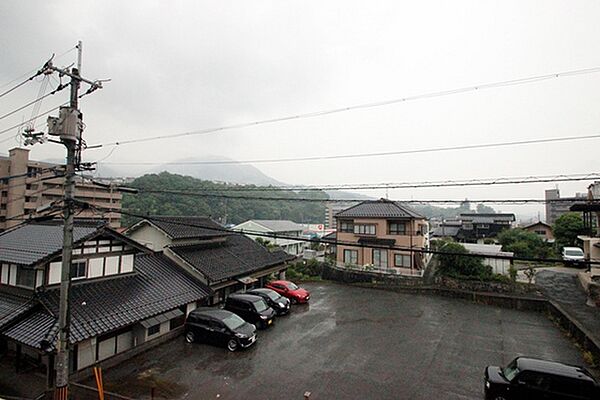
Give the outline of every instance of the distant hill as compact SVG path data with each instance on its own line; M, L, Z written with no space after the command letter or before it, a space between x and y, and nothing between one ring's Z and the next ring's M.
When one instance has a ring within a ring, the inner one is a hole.
M246 192L228 191L233 185L213 182L165 172L157 174L148 174L136 179L127 186L142 189L140 194L124 194L122 207L135 214L168 215L199 215L210 216L214 219L224 224L236 224L251 219L287 219L300 223L323 223L325 215L324 202L317 202L266 200L252 200L251 196L270 197L288 199L301 198L328 199L327 194L321 191L306 191L302 192L261 190L260 192ZM197 192L201 194L212 193L225 193L229 196L244 196L239 199L212 197L199 195L186 195L167 193L143 193L143 189L153 190ZM123 225L127 226L136 219L124 215ZM245 185L234 185L237 188L244 188Z

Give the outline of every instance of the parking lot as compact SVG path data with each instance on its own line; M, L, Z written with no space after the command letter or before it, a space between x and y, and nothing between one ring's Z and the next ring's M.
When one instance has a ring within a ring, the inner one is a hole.
M543 315L474 304L466 301L440 297L404 294L325 283L305 284L311 292L311 304L294 306L291 315L279 318L271 329L259 332L259 339L254 347L232 354L225 349L202 344L188 344L180 337L104 372L105 389L137 398L148 398L153 385L157 395L163 398L190 399L302 399L305 391L312 392L311 399L482 399L483 368L489 364L505 364L518 355L526 355L572 363L583 364L581 352Z

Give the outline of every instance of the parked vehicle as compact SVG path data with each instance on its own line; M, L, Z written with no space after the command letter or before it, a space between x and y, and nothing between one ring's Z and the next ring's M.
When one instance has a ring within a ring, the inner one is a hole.
M277 315L283 315L289 313L290 309L290 300L282 296L273 290L266 288L260 288L256 289L252 289L246 292L247 294L256 295L262 297L269 306L274 309Z
M185 324L185 338L187 342L192 343L197 341L204 342L221 346L226 346L228 350L234 351L240 348L246 348L254 344L257 338L255 326L245 321L237 315L228 311L215 308L201 308L191 311L187 317Z
M276 280L278 281L273 281L264 286L273 290L285 297L289 298L292 304L299 303L307 303L310 298L310 293L306 290L297 286L297 285L292 282L283 280Z
M582 367L527 357L518 357L504 368L489 365L485 370L485 381L484 385L485 399L501 400L520 399L554 399L558 400L565 399L579 400L600 398L600 386L588 371Z
M273 319L275 315L275 311L259 296L247 294L232 294L227 297L224 308L238 315L246 321L254 324L261 329L265 329L273 323Z
M577 247L564 247L562 251L562 258L567 265L583 265L585 260L585 256L582 249Z

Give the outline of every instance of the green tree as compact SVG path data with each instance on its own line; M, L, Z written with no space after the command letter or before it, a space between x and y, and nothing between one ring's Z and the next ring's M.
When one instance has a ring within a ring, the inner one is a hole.
M513 252L515 256L519 257L534 258L547 258L551 250L550 246L542 240L539 236L532 232L527 231L523 229L517 228L515 229L511 229L503 230L497 237L498 242L502 245L502 250L504 251Z
M483 260L479 257L461 255L470 253L460 243L448 242L444 246L440 248L440 251L452 254L439 254L438 257L439 263L438 272L443 275L454 277L474 277L482 279L487 279L493 275L490 267L483 264Z
M585 230L582 216L578 213L574 212L570 212L560 216L553 226L553 232L556 240L555 241L556 245L559 249L566 246L577 246L577 236L585 233Z
M479 204L477 204L476 209L477 213L481 214L488 213L495 213L495 210L491 207L485 205L481 203Z

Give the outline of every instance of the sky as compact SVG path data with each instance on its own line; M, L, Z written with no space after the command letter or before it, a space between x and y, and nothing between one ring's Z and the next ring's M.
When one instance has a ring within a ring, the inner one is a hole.
M44 63L55 52L57 66L67 66L76 61L75 43L83 41L82 76L91 79L111 79L104 88L80 100L86 126L84 137L89 145L211 128L380 101L474 85L600 66L600 3L596 1L376 1L85 1L5 1L0 2L0 87ZM395 151L437 147L596 134L600 133L600 72L388 105L336 114L180 138L84 151L84 159L106 163L149 162L160 164L187 158L222 157L236 160L314 156ZM599 172L600 139L485 149L353 159L254 165L266 174L284 183L312 185L448 180ZM548 183L513 186L391 190L386 194L393 199L490 199L543 198L544 190L556 186ZM34 81L0 99L0 116L36 98L41 82ZM31 159L63 159L66 151L60 145L46 144L31 147ZM542 205L497 205L495 209L531 216L544 209ZM31 117L31 107L0 121L0 131ZM558 183L563 197L585 191L589 182ZM16 146L17 129L0 135L0 154ZM42 111L69 100L67 90L43 100ZM362 192L377 197L386 195L383 191ZM36 122L44 129L45 116Z

